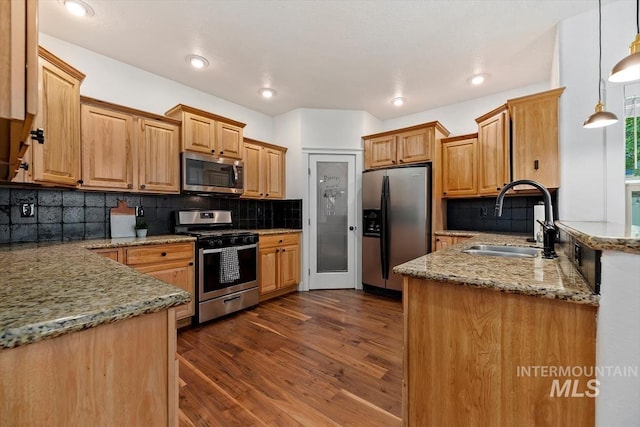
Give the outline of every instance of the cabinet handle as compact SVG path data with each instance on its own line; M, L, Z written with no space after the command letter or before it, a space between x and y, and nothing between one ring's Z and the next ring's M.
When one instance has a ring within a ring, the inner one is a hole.
M132 189L133 187L133 183L132 185L131 183L127 185L128 190L129 189Z
M82 185L83 185L84 181L82 179L78 179L77 182L77 184Z
M446 195L447 193L448 192L443 192L443 195Z
M34 140L41 144L44 144L45 140L44 135L44 131L42 128L38 128L38 129L30 131L31 137Z
M161 255L162 256L164 257L168 255L167 254L166 252L162 252Z
M224 151L220 151L220 153L218 154L223 155Z
M539 169L539 160L534 160L534 169L537 170Z
M501 187L496 187L496 190L499 190L497 191L501 190Z
M279 243L282 243L283 241L284 240L279 240Z
M141 184L140 187L140 189L145 189L146 187L146 185L145 184Z

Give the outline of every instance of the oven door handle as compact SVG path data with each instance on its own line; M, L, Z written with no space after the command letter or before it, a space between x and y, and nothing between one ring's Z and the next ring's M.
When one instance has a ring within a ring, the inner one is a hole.
M221 248L219 249L203 249L201 250L204 256L205 255L215 253L221 253L223 249ZM253 245L237 246L231 246L234 248L239 251L239 250L243 250L248 249L257 248L257 244L251 244Z

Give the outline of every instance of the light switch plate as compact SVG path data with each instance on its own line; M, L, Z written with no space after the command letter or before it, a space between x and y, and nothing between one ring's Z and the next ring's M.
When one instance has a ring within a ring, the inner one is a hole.
M21 217L34 217L35 215L35 204L33 203L22 203L21 206Z

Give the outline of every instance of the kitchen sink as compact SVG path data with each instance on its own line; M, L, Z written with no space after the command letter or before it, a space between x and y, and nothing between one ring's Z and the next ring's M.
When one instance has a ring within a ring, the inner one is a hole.
M528 247L507 246L489 245L474 245L462 251L462 252L476 255L480 255L500 257L529 258L534 258L539 256L541 252L540 249Z

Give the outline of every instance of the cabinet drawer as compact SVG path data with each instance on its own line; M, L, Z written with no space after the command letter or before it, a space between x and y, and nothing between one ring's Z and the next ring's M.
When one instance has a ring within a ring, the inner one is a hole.
M284 234L270 235L264 236L260 236L259 239L260 248L264 248L276 246L289 245L297 245L299 242L299 233L288 233Z
M174 244L151 246L134 247L126 249L126 265L132 265L145 264L163 262L184 259L190 259L194 257L193 243L182 243L180 244Z

